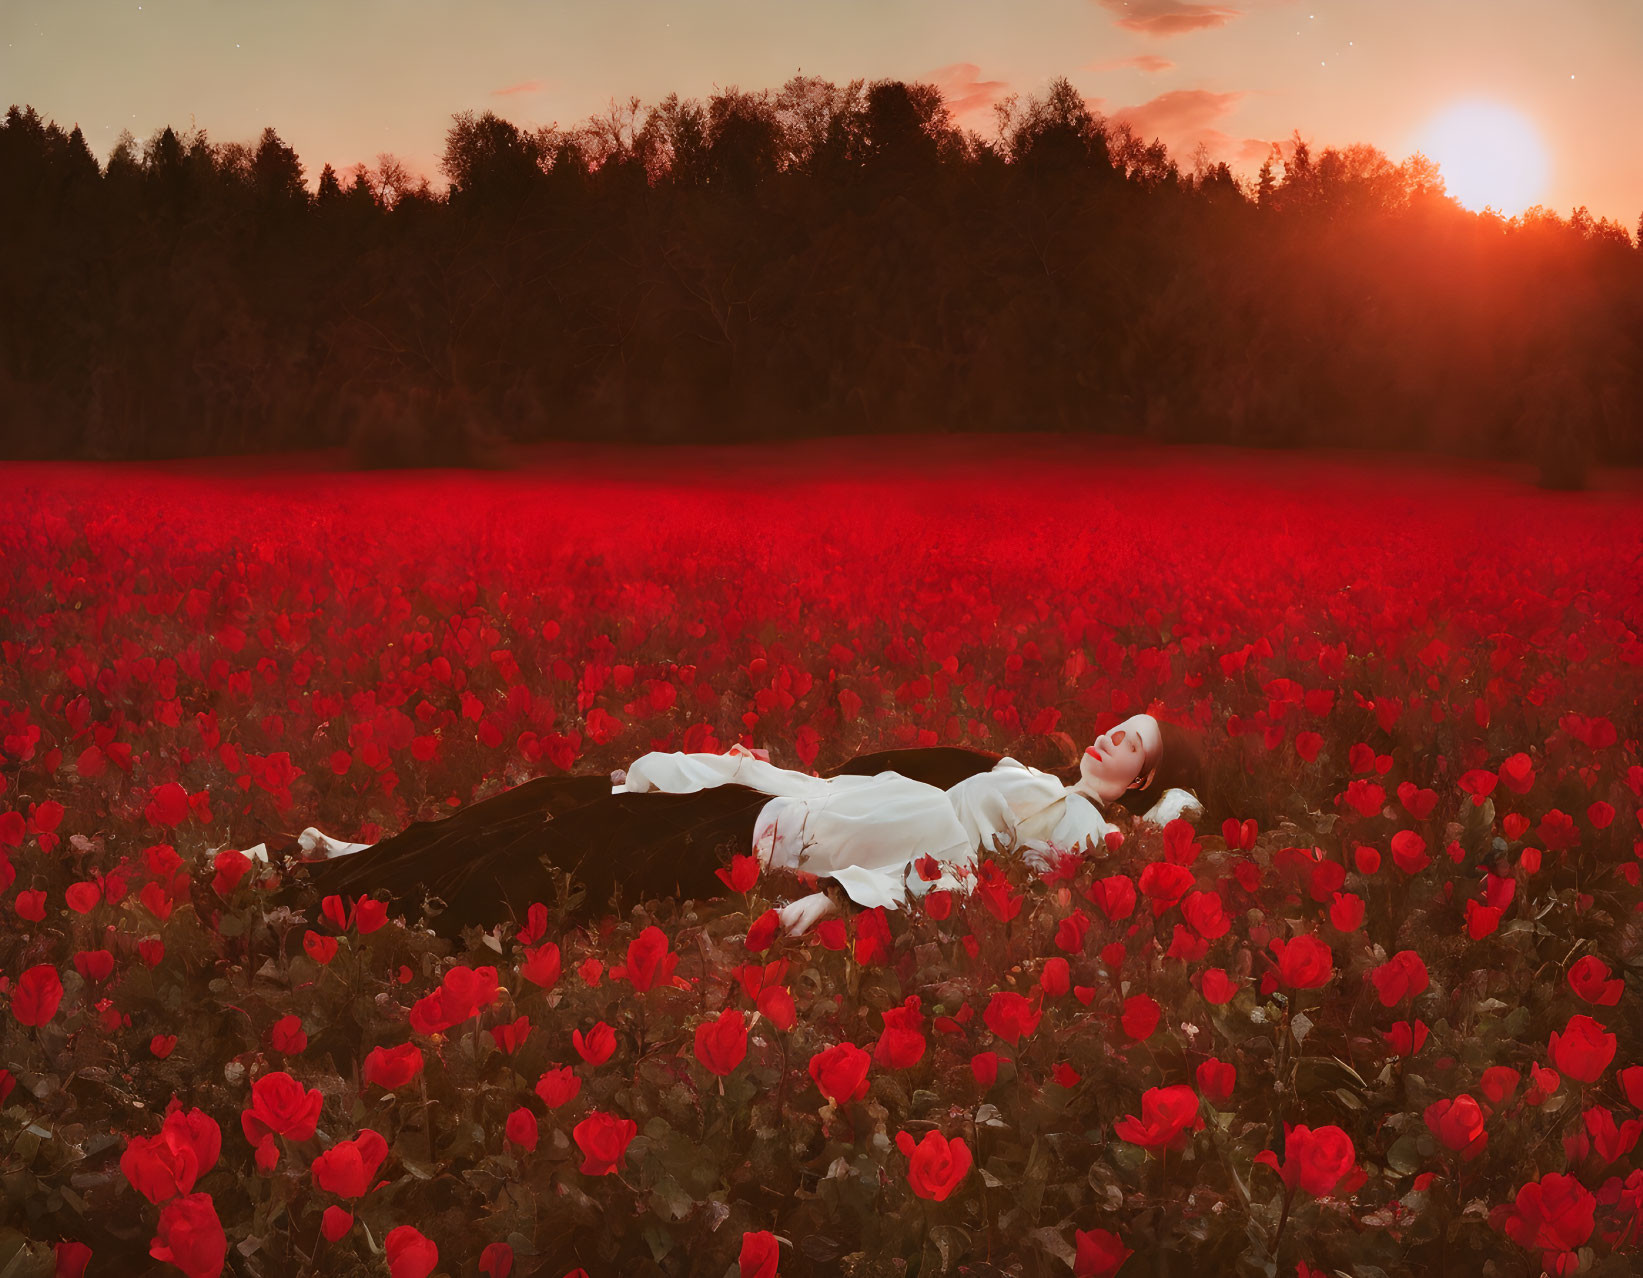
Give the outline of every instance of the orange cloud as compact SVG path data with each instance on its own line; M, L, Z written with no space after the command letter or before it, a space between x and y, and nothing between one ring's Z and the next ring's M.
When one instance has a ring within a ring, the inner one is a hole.
M1118 27L1148 35L1163 37L1178 35L1201 29L1220 27L1242 16L1243 10L1215 4L1186 3L1182 0L1097 0L1100 5L1116 15Z
M979 65L967 62L947 65L925 77L940 89L944 99L955 120L979 111L989 111L992 106L1003 98L1009 87L1008 82L1000 80L981 80Z
M1149 54L1145 54L1088 64L1085 69L1095 71L1102 71L1128 68L1132 68L1148 73L1156 73L1173 69L1175 63L1165 58Z
M1128 123L1138 138L1145 143L1157 138L1163 140L1172 156L1187 169L1198 143L1204 143L1212 160L1226 159L1258 164L1266 155L1269 143L1255 138L1236 140L1216 126L1247 94L1243 92L1219 93L1202 89L1170 91L1140 105L1116 110L1111 118Z
M534 93L543 91L547 86L543 80L530 80L521 83L491 91L491 96L505 96Z

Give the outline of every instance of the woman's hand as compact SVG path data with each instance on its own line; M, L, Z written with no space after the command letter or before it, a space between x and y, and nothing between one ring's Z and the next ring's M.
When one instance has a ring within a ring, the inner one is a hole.
M786 933L793 936L802 936L819 920L836 911L836 904L826 892L819 892L801 898L779 908L778 916Z
M1149 811L1140 819L1159 826L1167 825L1170 821L1182 817L1192 821L1203 817L1204 811L1202 804L1191 792L1180 788L1171 788L1164 793Z

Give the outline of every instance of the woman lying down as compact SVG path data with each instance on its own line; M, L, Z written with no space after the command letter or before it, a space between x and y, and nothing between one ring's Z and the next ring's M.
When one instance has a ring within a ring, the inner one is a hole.
M1045 772L1006 756L953 747L888 751L859 756L826 777L777 767L761 752L737 744L724 754L651 751L617 774L536 779L434 822L415 822L401 834L373 845L343 843L309 827L297 840L306 855L326 858L306 865L311 890L350 897L384 890L413 919L425 895L445 902L431 920L436 933L456 937L465 926L522 917L531 902L555 900L554 870L568 871L585 887L579 913L596 918L619 892L631 902L661 896L707 900L726 890L716 871L729 865L728 853L752 849L762 867L802 870L833 886L778 906L786 932L800 936L848 900L860 906L896 909L932 890L970 891L979 861L1012 844L1033 868L1047 868L1056 852L1087 848L1115 828L1105 814L1121 799L1131 808L1150 802L1143 819L1161 825L1177 817L1203 818L1205 808L1189 786L1202 787L1205 771L1201 733L1139 713L1097 736L1075 765ZM940 875L929 881L913 867L924 857L933 857Z

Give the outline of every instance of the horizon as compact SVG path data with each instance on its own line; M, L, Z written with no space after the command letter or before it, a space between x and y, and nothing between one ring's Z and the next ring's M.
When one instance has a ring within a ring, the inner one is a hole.
M1461 1L1436 14L1402 2L1355 14L1342 5L1269 0L1215 6L1174 0L1041 0L1030 20L974 10L943 14L923 0L878 7L847 0L824 14L723 0L680 11L637 0L582 12L505 0L460 16L438 0L416 0L395 9L391 26L376 2L330 7L297 0L276 16L190 0L100 1L74 16L39 0L15 0L0 21L2 71L18 104L67 129L78 125L102 167L124 130L141 146L165 128L252 145L267 126L298 154L310 192L327 164L342 178L391 155L439 195L450 186L439 165L448 127L459 113L491 111L523 128L577 129L635 96L642 114L671 93L705 102L719 89L777 92L792 75L816 75L837 85L891 78L937 85L958 128L996 140L995 105L1015 93L1023 105L1064 75L1101 119L1129 122L1144 142L1161 139L1183 172L1191 172L1197 148L1252 181L1265 155L1298 131L1314 152L1367 143L1398 164L1419 151L1440 164L1449 192L1474 211L1487 204L1509 218L1537 205L1566 217L1580 207L1633 231L1643 210L1643 155L1604 147L1606 122L1643 115L1643 88L1625 66L1643 38L1643 10L1591 3L1562 7L1551 19L1522 5ZM1401 97L1378 99L1388 72L1402 73ZM1411 44L1406 28L1419 12L1423 37ZM69 39L78 42L74 57L52 57Z

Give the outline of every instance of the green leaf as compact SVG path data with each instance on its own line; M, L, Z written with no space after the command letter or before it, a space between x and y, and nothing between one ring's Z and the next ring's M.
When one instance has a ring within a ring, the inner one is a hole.
M664 1175L652 1188L648 1201L650 1208L664 1221L679 1221L689 1215L694 1206L694 1200L678 1183L673 1177Z
M1411 1133L1394 1142L1387 1152L1386 1161L1389 1168L1402 1175L1412 1175L1420 1170L1424 1161L1420 1155L1418 1139Z
M930 1230L928 1237L930 1242L934 1244L941 1258L941 1273L948 1273L954 1260L967 1253L970 1243L970 1236L968 1232L954 1225L937 1225Z

